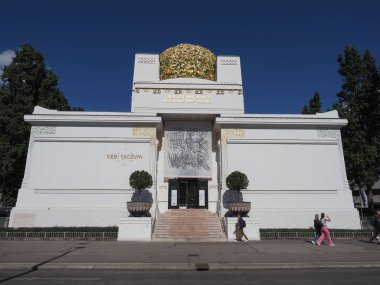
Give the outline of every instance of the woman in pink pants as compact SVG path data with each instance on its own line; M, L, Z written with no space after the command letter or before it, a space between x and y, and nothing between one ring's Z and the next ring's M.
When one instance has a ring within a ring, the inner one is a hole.
M327 238L330 246L334 246L334 244L331 239L330 233L326 224L331 221L330 217L326 215L326 217L324 213L321 213L321 222L323 226L322 225L321 232L322 232L319 238L316 243L317 245L321 245L321 243L326 235Z

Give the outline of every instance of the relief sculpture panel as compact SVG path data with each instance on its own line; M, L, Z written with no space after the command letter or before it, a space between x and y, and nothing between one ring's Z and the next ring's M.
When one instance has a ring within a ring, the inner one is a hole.
M166 146L165 156L166 160L165 167L166 165L166 177L211 177L211 124L199 123L191 126L170 124L170 126L165 130Z

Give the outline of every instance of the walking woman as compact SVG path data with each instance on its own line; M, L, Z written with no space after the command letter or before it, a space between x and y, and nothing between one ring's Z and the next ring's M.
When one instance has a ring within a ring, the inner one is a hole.
M376 238L377 241L380 242L379 236L380 230L380 210L377 210L375 215L374 218L374 222L373 226L374 228L374 233L372 237L370 238L369 242L372 243L372 241Z
M331 221L330 217L326 215L325 217L325 213L321 213L321 220L320 220L322 224L321 232L322 232L319 238L316 243L319 246L323 240L326 235L327 238L330 246L334 246L334 244L332 241L329 230L326 224Z
M311 241L313 245L316 245L316 243L321 235L322 232L321 231L322 226L323 226L319 218L319 216L320 215L316 214L315 215L314 223L315 233L316 231L314 239Z
M243 219L240 213L237 215L238 219L238 220L235 226L235 229L234 234L236 234L236 241L242 241L242 237L244 236L245 240L245 242L248 242L248 238L244 232L244 228L246 227L246 223Z

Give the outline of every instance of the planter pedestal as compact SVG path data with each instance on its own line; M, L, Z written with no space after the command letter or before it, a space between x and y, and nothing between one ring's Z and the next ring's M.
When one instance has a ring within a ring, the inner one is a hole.
M152 217L129 217L127 218L122 218L119 220L118 231L118 236L117 241L151 241L152 233Z
M242 217L246 216L251 209L251 202L228 202L227 205L228 211L234 213L236 215L240 213Z
M130 214L134 217L141 217L146 215L149 211L152 205L152 203L150 202L127 202L127 208Z

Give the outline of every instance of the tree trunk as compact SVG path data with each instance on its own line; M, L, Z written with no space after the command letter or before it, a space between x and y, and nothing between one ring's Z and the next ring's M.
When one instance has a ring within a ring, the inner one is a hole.
M361 202L361 207L364 208L368 208L368 199L365 189L362 188L359 190Z

